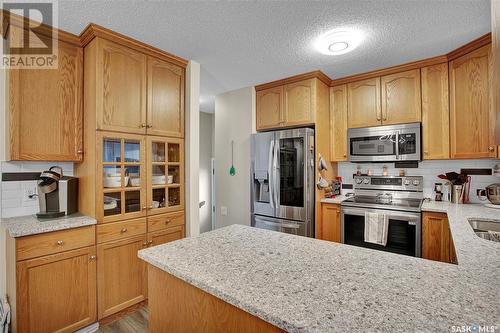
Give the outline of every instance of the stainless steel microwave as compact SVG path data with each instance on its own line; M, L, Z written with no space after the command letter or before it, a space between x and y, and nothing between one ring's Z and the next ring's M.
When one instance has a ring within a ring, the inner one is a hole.
M410 123L408 124L348 129L348 141L349 161L354 162L385 162L408 161L417 161L421 160L421 123Z

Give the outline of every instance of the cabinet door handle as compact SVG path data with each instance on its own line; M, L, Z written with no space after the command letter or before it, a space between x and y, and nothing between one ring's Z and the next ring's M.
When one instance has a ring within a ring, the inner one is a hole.
M150 245L153 244L153 240L151 240L147 243Z
M165 224L167 224L171 222L170 218L169 220L168 218L165 222Z
M147 127L146 123L143 123L138 127L142 128L146 128Z
M89 257L89 261L95 261L97 257L95 256L97 255L92 255Z
M127 232L127 228L122 228L120 232L123 233Z
M494 146L489 146L488 149L489 152L493 152L495 150Z
M142 243L143 246L147 246L148 244L148 242L146 241Z
M154 126L149 124L145 127L150 128L152 128Z
M78 149L77 152L77 154L83 154L83 149Z
M382 114L381 116L382 111L378 109L376 109L376 119L377 121L381 121L381 120Z
M59 246L63 246L64 245L64 241L63 240L59 240L55 243Z

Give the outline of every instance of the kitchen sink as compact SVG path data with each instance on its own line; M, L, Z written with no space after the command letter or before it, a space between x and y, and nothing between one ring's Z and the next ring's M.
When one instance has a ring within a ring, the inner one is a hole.
M492 220L472 219L468 219L469 223L478 237L492 241L500 242L500 220ZM493 233L498 233L496 235Z

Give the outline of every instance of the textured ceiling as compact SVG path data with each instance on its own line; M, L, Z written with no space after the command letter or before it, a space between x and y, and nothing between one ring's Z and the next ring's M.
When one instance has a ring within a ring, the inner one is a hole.
M194 60L201 64L201 111L213 111L213 96L223 92L270 81L305 72L320 69L332 79L442 54L490 31L490 0L452 0L300 1L203 1L102 1L59 1L59 27L77 35L90 21L99 24L187 59ZM364 42L353 52L340 56L324 56L313 50L312 42L319 34L337 27L351 27L363 30L366 34Z

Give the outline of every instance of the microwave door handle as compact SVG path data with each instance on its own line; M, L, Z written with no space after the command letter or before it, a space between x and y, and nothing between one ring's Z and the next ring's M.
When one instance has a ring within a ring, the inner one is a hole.
M395 143L396 157L397 161L399 158L399 131L396 131L395 135L396 135Z
M273 198L274 192L273 176L274 160L274 141L273 139L270 143L269 151L268 166L268 171L269 201L271 208L275 208L274 203L274 196Z

